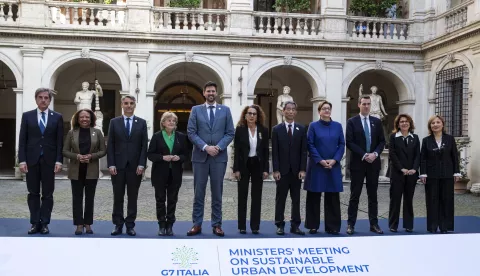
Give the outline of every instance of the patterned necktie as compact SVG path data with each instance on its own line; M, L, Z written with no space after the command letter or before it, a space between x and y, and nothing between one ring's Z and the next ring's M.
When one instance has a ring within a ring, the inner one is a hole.
M292 126L290 123L288 126L288 135L290 140L291 140L293 135L292 132Z
M368 126L367 117L365 117L364 120L364 124L363 124L365 136L366 138L366 150L369 154L370 152L371 140L369 127Z
M210 111L209 112L209 122L211 127L213 127L215 117L214 115L214 111L213 113L214 106L212 105L210 106L209 107Z
M126 118L127 122L126 123L126 132L128 137L130 137L130 118Z
M46 127L45 124L45 120L46 120L45 116L45 112L41 112L41 121L40 119L39 126L42 134L43 136Z

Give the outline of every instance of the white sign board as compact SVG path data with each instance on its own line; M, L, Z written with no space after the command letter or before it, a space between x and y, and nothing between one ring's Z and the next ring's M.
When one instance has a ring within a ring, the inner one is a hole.
M401 276L408 275L437 276L448 275L471 276L478 275L478 252L480 248L480 234L429 235L329 238L241 239L172 239L56 238L18 238L0 237L0 276L34 275L65 276L105 275L126 276L136 275L187 276L212 275L216 276L239 275L348 275L353 274L375 276Z

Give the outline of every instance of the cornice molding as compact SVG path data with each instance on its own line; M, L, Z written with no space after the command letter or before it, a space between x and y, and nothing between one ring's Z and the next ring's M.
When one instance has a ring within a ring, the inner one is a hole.
M401 105L413 105L415 104L415 100L404 100L400 101L397 101L396 104L400 106Z
M235 55L230 55L230 58L232 65L248 65L251 58L251 56L249 55L237 55L233 54Z
M232 94L226 93L224 93L220 95L219 98L222 99L230 99L232 98Z
M345 63L345 59L341 58L329 58L325 59L325 67L328 69L342 69Z
M13 92L16 94L23 94L23 88L12 88Z
M425 52L435 51L436 50L451 45L459 43L459 42L472 37L478 37L480 34L480 21L476 21L462 28L450 33L445 34L434 39L426 42L422 44L422 51Z
M415 61L413 65L414 67L414 71L417 72L422 72L426 71L426 67L425 64L427 63L420 61L416 61L416 63ZM431 64L430 65L431 67Z
M148 51L129 51L128 54L129 58L131 62L147 62L148 59L150 54Z
M323 101L327 100L326 99L326 98L321 96L319 97L314 97L310 99L310 102L315 103Z

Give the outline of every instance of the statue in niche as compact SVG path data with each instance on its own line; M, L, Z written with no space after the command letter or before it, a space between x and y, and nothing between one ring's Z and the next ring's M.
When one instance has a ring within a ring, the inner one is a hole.
M386 116L388 115L385 110L381 96L377 94L378 87L374 86L373 86L369 89L371 90L371 94L367 95L370 97L371 101L371 105L370 116L375 117L381 120L384 134L387 144L388 142L388 132L386 124ZM361 84L359 90L359 98L362 97L363 93L363 84Z
M88 108L86 109L92 109L92 105L93 97L94 95L99 97L103 97L103 92L102 88L99 83L98 80L95 80L95 90L89 90L89 82L83 82L82 85L82 90L77 92L75 97L74 102L77 106L77 110Z
M283 94L278 96L277 101L277 113L276 111L277 119L277 124L280 124L284 122L285 120L284 116L283 115L283 108L286 102L291 101L293 101L293 98L289 95L291 90L289 86L284 86L283 89Z

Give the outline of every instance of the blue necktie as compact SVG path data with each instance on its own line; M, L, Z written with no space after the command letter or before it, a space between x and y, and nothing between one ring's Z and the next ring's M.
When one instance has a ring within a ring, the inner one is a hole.
M210 112L209 111L209 116L210 126L213 127L214 121L214 111L213 113L214 106L212 105L213 106L209 106Z
M370 135L370 131L368 125L367 119L365 116L364 120L364 124L363 124L365 136L366 138L366 150L369 154L370 152L371 140Z
M130 137L130 118L126 118L127 122L126 123L126 132L128 137Z
M45 123L46 119L45 116L45 112L41 112L41 121L40 119L39 125L42 135L44 134L45 128Z

